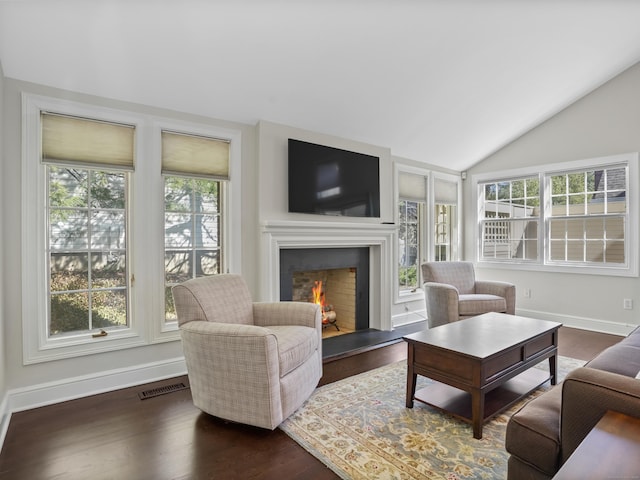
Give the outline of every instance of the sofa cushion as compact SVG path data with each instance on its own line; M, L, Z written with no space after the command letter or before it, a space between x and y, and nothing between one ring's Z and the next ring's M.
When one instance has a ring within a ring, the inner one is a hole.
M607 348L592 360L585 365L590 368L612 372L627 376L634 377L640 372L640 327L638 327L618 343Z
M470 294L466 295L459 295L459 316L473 316L491 312L506 312L506 299L499 296L487 294Z
M560 416L562 389L559 385L533 399L512 416L507 425L505 447L510 454L517 456L520 460L536 467L551 477L559 470L560 452Z
M319 339L317 330L313 328L304 326L271 326L266 328L276 336L278 349L280 377L283 377L304 363L318 348Z

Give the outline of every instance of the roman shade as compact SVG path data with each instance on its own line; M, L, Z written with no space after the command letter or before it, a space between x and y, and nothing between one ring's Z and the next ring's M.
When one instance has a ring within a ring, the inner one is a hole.
M398 181L398 191L400 200L416 202L425 202L427 193L427 180L425 176L406 172L399 172Z
M435 202L436 204L453 205L457 205L458 201L458 193L457 188L458 186L456 182L452 182L436 178L434 181L434 188Z
M91 167L100 166L117 167L122 169L133 170L134 166L134 139L135 127L128 125L46 112L41 112L42 136L42 161L46 163L81 165Z
M162 131L162 174L168 174L200 176L225 180L229 179L229 161L230 147L229 141L202 136L185 134L167 131Z

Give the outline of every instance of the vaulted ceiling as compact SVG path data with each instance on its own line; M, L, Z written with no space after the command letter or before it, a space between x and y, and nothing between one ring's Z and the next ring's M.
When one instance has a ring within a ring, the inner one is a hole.
M628 0L229 0L0 0L0 60L6 77L116 99L251 124L262 119L391 148L392 154L457 170L466 169L640 60L640 1Z

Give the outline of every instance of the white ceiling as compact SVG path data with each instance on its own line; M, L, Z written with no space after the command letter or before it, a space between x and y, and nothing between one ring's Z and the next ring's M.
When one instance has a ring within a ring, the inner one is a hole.
M0 58L5 76L74 91L250 124L262 119L391 148L394 155L459 170L467 168L640 60L640 1L630 0L421 0L207 0L48 0L0 0Z

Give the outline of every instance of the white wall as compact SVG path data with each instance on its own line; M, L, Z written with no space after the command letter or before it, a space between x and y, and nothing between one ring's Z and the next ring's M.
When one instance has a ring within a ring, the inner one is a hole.
M592 158L640 151L640 63L629 69L483 161L468 171L468 179L464 187L466 216L465 221L465 258L475 260L473 200L471 177L475 174L530 166ZM478 277L513 281L517 286L517 311L524 315L561 321L566 325L619 334L624 334L640 323L640 279L610 276L533 272L482 268L478 267ZM622 307L624 298L633 299L634 310L624 310ZM531 298L523 298L523 289L531 289Z
M52 395L69 396L79 396L83 393L81 388L74 390L73 384L80 382L95 390L119 387L122 381L137 383L150 380L144 376L166 374L171 375L179 365L183 352L179 341L170 342L65 360L23 366L21 300L22 296L21 259L22 254L21 227L21 92L60 98L184 121L197 122L242 131L242 181L246 186L247 198L242 199L244 210L243 217L250 219L242 224L243 241L241 246L243 258L243 273L248 279L255 275L253 269L256 263L255 243L251 240L256 237L255 195L250 192L255 191L255 127L222 121L68 92L6 78L4 82L4 159L2 164L1 189L3 197L0 226L5 225L2 237L4 285L4 318L11 318L0 331L4 333L6 367L0 370L0 389L4 385L11 393L12 398L19 398L24 404L38 402L38 388L42 387L43 396L48 390Z

